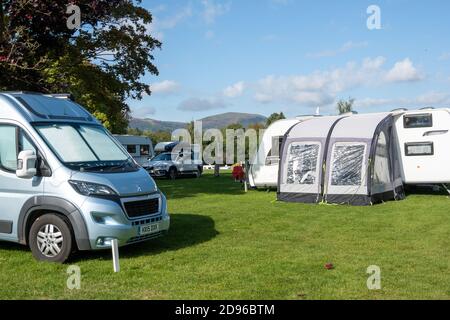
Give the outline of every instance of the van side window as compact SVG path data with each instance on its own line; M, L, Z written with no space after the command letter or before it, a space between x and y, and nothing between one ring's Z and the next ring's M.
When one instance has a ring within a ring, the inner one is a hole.
M8 171L12 171L16 170L17 166L17 149L16 140L17 132L15 126L7 125L0 125L0 163L2 169Z
M418 114L416 115L405 115L404 118L404 128L423 128L432 127L433 125L433 121L432 114Z
M2 170L9 171L15 171L17 168L17 161L18 153L25 150L33 150L36 154L36 149L30 140L22 130L15 126L11 125L0 125L0 166Z
M20 130L19 139L19 145L18 143L19 152L26 150L31 150L35 152L36 155L37 153L37 149L28 137L23 131L22 129L18 129Z
M141 145L140 148L140 155L143 156L149 156L150 154L150 146L148 145Z
M137 153L137 149L136 145L127 145L126 148L127 148L127 152L131 154L135 154Z

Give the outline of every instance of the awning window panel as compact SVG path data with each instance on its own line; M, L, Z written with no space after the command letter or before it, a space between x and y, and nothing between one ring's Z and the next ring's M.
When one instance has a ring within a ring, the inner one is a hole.
M287 179L286 183L292 185L313 185L317 183L318 179L318 162L319 158L320 144L306 143L292 143L289 147L287 157Z
M363 168L366 146L365 144L336 144L333 149L332 162L331 185L336 186L358 186L362 184Z
M378 139L376 147L376 151L374 163L374 172L372 189L374 193L380 193L384 191L386 187L390 184L390 175L389 158L388 145L385 133L381 132Z

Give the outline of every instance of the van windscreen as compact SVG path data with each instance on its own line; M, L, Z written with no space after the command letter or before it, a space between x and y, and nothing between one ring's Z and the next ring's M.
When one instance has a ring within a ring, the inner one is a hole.
M36 125L35 128L50 147L65 164L102 162L116 161L126 161L129 157L112 139L101 126L89 125L67 124L47 124L43 125Z

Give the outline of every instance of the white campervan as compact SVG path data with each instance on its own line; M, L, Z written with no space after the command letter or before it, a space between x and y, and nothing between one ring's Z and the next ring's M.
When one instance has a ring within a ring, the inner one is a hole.
M396 124L397 144L401 158L400 164L401 164L402 177L404 184L445 184L450 183L450 169L447 168L450 163L450 109L438 109L426 108L419 110L405 110L396 116Z

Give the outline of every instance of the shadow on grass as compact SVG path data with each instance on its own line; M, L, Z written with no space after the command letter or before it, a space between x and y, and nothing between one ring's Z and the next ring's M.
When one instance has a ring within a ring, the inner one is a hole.
M120 258L129 258L155 255L169 251L174 251L193 246L209 241L219 234L215 229L215 225L214 221L211 217L189 214L173 214L171 217L171 227L168 235L157 239L151 240L141 243L131 245L120 248ZM85 251L76 253L71 259L70 263L92 259L111 259L111 250L103 250L101 251Z
M28 252L31 254L29 247L18 243L4 241L0 241L0 250L14 251L21 252Z
M174 199L179 199L193 197L199 194L216 195L214 194L223 195L240 195L244 194L244 190L243 185L234 181L230 173L221 173L220 177L216 177L212 174L204 174L203 177L190 179L186 178L174 180L165 180L167 179L156 180L157 184L169 200Z
M405 192L406 196L417 195L437 195L441 196L444 195L448 196L450 194L442 187L444 186L436 185L425 186L423 185L408 185L406 186L405 187Z

